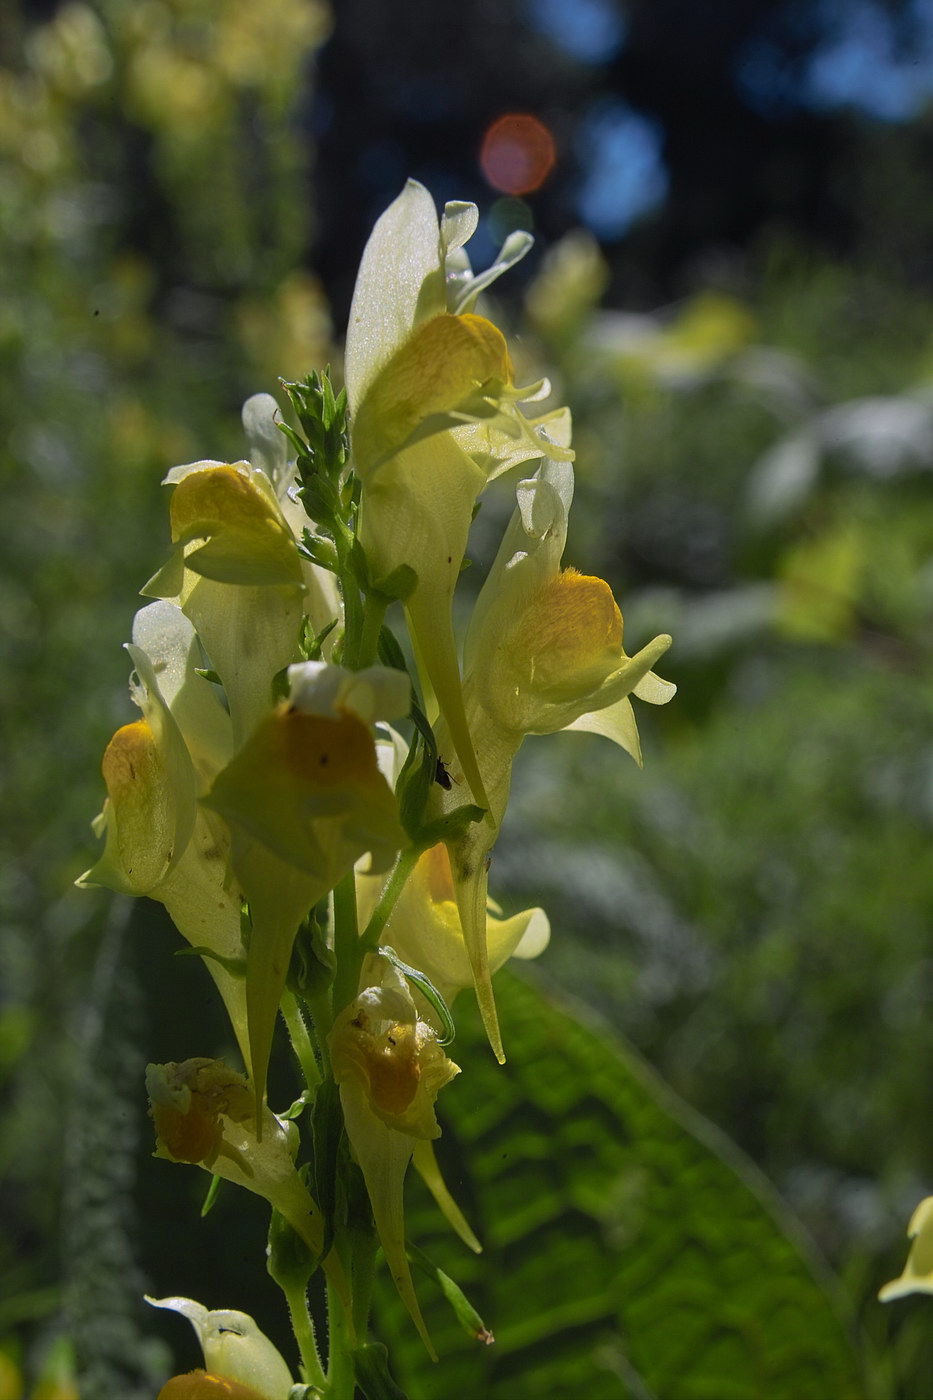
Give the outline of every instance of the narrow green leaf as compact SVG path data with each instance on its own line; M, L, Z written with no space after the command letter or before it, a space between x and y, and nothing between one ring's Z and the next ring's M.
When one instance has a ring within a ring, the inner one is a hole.
M382 1344L372 1343L357 1349L353 1354L354 1371L357 1383L367 1400L408 1400L406 1393L395 1382L389 1371L387 1350Z
M435 1283L452 1308L457 1319L470 1337L486 1345L492 1345L495 1340L494 1336L485 1325L479 1314L453 1279L436 1265L416 1246L409 1242L406 1247L410 1261Z
M311 1126L313 1149L310 1190L321 1211L324 1222L324 1237L322 1256L327 1256L333 1241L337 1183L337 1160L343 1128L343 1118L338 1087L332 1078L327 1078L317 1088L311 1112Z

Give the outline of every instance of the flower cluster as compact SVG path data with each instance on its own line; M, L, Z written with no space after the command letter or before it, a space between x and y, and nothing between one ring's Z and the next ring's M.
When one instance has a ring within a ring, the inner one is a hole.
M148 1068L148 1087L160 1156L200 1166L264 1196L306 1247L309 1273L321 1263L359 1352L358 1259L348 1284L355 1206L344 1180L349 1166L362 1174L376 1231L401 1296L430 1349L406 1258L402 1186L412 1159L456 1231L479 1247L440 1178L431 1143L440 1134L434 1100L461 1069L446 1054L456 994L473 986L493 1051L505 1059L490 978L511 955L534 956L547 944L550 927L539 908L504 918L487 894L489 857L506 811L513 762L526 735L579 729L602 734L642 761L631 697L662 705L675 689L651 670L671 642L665 635L627 656L621 614L608 585L562 564L574 484L568 410L529 410L551 392L545 380L519 387L502 332L473 309L479 293L526 251L527 239L512 236L493 268L474 275L464 246L477 226L475 206L451 203L439 221L429 192L411 181L377 223L363 256L347 331L344 393L336 397L326 376L286 387L299 427L289 426L272 397L258 394L243 409L250 459L232 463L201 461L168 472L171 554L143 591L150 599L133 626L131 695L142 716L116 732L102 759L107 798L96 827L106 846L82 882L159 900L212 975L231 1019L246 1074L207 1058ZM451 609L478 497L506 472L517 477L515 511L473 608L460 663ZM298 1167L300 1130L265 1105L266 1070L280 1010L308 1082L292 1116L312 1104L311 1164ZM230 1393L284 1398L291 1382L273 1357L265 1370L225 1369L204 1344L208 1370L170 1393L198 1395L212 1378ZM166 1301L202 1329L220 1315L178 1299ZM383 620L393 605L407 626L402 642ZM304 1380L319 1373L303 1346Z

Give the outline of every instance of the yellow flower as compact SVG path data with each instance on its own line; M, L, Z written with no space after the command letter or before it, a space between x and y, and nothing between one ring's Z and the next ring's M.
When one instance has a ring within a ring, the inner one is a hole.
M305 517L288 493L294 477L283 436L276 427L277 404L269 395L256 395L244 405L243 419L253 461L233 464L202 462L170 471L173 556L147 588L162 598L136 614L130 651L135 671L130 690L143 718L117 732L105 753L103 767L108 797L94 830L107 836L103 857L79 881L160 899L188 943L209 952L208 967L222 995L247 1066L251 1061L246 1004L246 961L241 932L241 892L231 874L232 842L228 824L200 802L262 721L273 713L273 681L298 654L299 627L304 614L316 632L340 614L333 578L299 556L296 541ZM295 915L294 929L308 908ZM202 674L210 665L214 682Z
M210 950L207 966L222 996L245 1060L249 1064L244 981L233 969L244 958L239 896L229 883L230 833L223 822L196 802L232 754L231 718L218 698L215 687L196 672L203 663L193 625L173 603L157 602L139 611L133 623L133 642L128 649L135 667L130 690L143 718L118 730L105 753L102 765L108 796L94 829L107 837L102 858L77 881L82 886L103 885L122 892L149 896L163 903L178 930L192 946Z
M177 1312L191 1322L202 1348L207 1372L199 1370L171 1379L160 1393L158 1400L286 1400L293 1384L291 1373L281 1354L247 1314L232 1310L208 1310L201 1304L186 1297L152 1298L145 1300L155 1307Z
M244 1386L235 1381L207 1373L202 1370L196 1370L183 1375L173 1377L163 1386L158 1395L157 1400L266 1400L265 1396L251 1387Z
M337 1016L329 1038L334 1076L338 1082L348 1138L365 1180L379 1236L395 1285L431 1355L435 1356L415 1294L405 1250L403 1181L417 1142L434 1140L440 1133L434 1106L438 1091L459 1073L459 1067L446 1057L432 1025L421 1019L404 979L385 959L371 958L364 972L380 979L367 987Z
M462 989L473 985L472 969L462 929L448 851L442 842L421 854L394 907L382 939L392 947L404 962L425 974L449 1005ZM531 908L504 920L493 905L486 912L486 941L490 974L494 974L510 957L535 958L547 945L551 931L544 909ZM365 920L369 905L375 903L379 883L368 876L358 876L361 919Z
M878 1296L881 1301L889 1301L916 1292L933 1293L933 1196L923 1199L914 1211L908 1226L907 1235L913 1242L902 1275L881 1288Z
M146 596L175 600L195 627L212 667L222 683L232 721L234 742L238 747L272 705L273 678L295 659L306 584L297 544L267 475L245 463L200 462L170 471L165 482L173 488L170 513L174 552L169 561L143 589Z
M195 1057L182 1062L146 1066L146 1085L158 1143L155 1155L171 1161L193 1163L263 1197L288 1220L316 1256L320 1254L323 1242L323 1226L320 1213L293 1164L293 1148L296 1143L294 1125L276 1117L265 1105L257 1119L251 1082L221 1061ZM205 1356L208 1366L215 1369L209 1356Z
M452 597L464 557L475 501L489 480L518 463L540 458L545 452L567 455L567 415L561 412L536 420L523 416L517 403L549 392L544 383L516 390L505 340L496 327L469 309L479 290L526 251L528 244L520 240L486 277L474 278L461 248L477 226L474 206L449 204L440 225L429 193L411 180L403 192L377 222L362 259L347 332L346 380L353 421L353 465L362 485L360 539L374 583L386 582L400 570L410 571L404 598L419 667L445 721L475 800L485 807L486 797L465 716L451 618Z
M474 608L465 644L465 709L489 802L488 821L474 824L449 845L458 909L484 1023L495 1053L504 1060L491 986L486 917L486 865L507 805L513 760L527 734L549 734L564 729L587 730L607 736L642 762L630 694L654 704L667 703L676 688L653 674L651 668L670 645L670 636L659 636L631 658L623 650L623 619L606 583L561 567L573 486L573 469L568 461L546 460L533 478L521 482L517 489L518 505ZM463 800L456 787L466 776L452 768L453 790L434 795L438 810L449 810ZM437 733L440 752L445 754L447 737L442 726Z
M252 1070L258 1102L264 1086L273 1033L295 936L302 920L363 854L369 853L374 870L386 870L406 839L399 823L395 798L379 769L372 727L375 718L390 719L408 711L410 689L406 674L378 666L356 673L323 663L309 662L289 667L290 697L264 718L229 764L218 774L203 804L224 818L234 832L233 870L249 906L251 928L246 963L246 1000Z

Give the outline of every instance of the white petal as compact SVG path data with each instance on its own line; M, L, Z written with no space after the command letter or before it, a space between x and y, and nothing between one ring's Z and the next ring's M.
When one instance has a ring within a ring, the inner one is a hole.
M490 286L502 275L518 263L528 252L533 245L534 240L531 234L523 230L516 230L508 235L495 262L484 272L473 277L463 287L459 294L455 309L457 313L469 311L479 294Z
M421 184L410 179L400 195L379 218L363 253L352 302L346 338L345 378L351 409L356 409L377 372L404 342L418 321L445 311L445 299L439 225L433 198Z
M649 672L635 687L633 693L639 699L648 703L659 705L667 704L674 696L677 690L676 685L661 678L653 672Z
M249 446L251 463L256 468L263 471L275 487L277 494L281 497L289 483L288 448L286 438L277 425L281 420L279 405L269 393L258 393L247 399L243 406L241 417Z

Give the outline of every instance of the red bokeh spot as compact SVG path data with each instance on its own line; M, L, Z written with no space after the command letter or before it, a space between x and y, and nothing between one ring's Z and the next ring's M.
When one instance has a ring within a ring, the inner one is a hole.
M490 185L508 195L522 195L538 189L544 182L555 164L556 148L552 134L540 120L529 114L506 114L496 120L487 130L483 139L480 162L484 174Z

